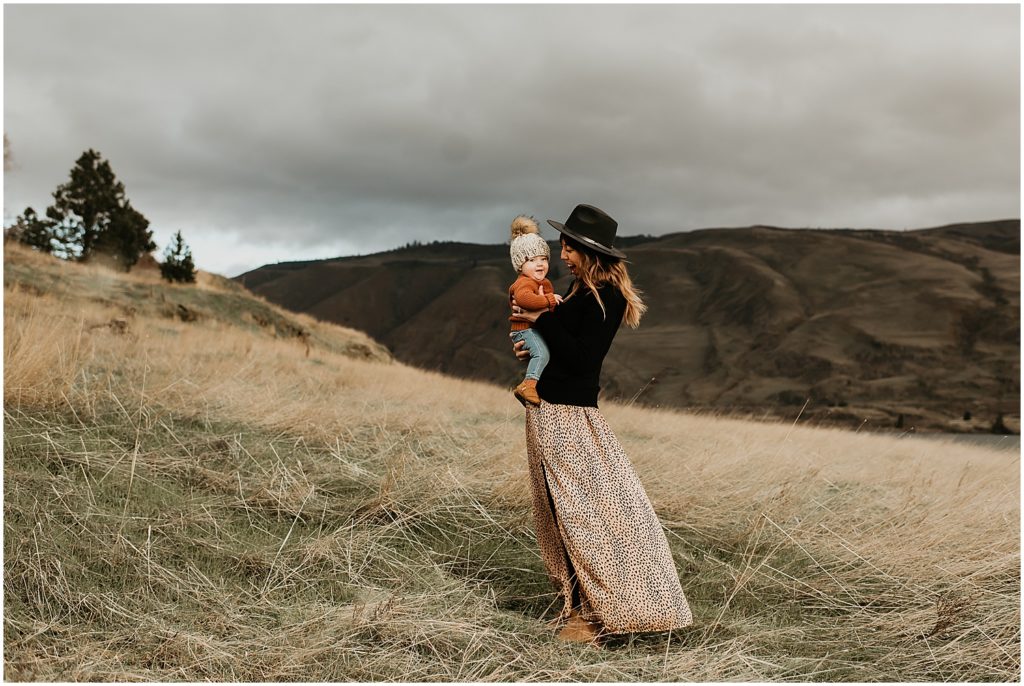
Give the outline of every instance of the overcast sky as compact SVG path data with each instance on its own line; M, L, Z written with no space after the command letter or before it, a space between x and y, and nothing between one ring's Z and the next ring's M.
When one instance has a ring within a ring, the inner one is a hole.
M375 252L416 240L507 241L508 222L520 211L563 221L577 202L596 204L620 221L620 235L657 234L718 226L913 228L1020 216L1020 8L1016 5L646 5L304 5L4 5L4 127L14 160L4 179L5 226L29 204L42 212L82 151L92 147L108 159L134 205L150 219L160 253L174 231L181 229L200 268L231 276L266 263Z

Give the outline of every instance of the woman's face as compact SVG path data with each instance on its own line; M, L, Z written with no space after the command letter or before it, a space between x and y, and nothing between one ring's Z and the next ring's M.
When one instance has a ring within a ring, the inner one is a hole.
M581 264L581 257L579 251L574 249L563 240L561 242L561 252L560 257L566 265L571 274L575 277Z

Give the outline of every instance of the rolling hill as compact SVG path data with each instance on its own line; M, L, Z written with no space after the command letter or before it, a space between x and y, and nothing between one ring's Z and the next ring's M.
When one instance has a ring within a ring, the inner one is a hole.
M1019 335L1020 220L1005 220L908 231L787 229L765 226L713 229L621 240L631 262L631 271L650 308L638 331L621 330L604 366L602 397L653 406L715 410L875 429L1019 432ZM435 242L367 256L267 265L235 278L246 288L285 308L363 331L387 347L399 361L452 375L512 386L523 372L508 346L505 292L513 277L506 246ZM562 293L571 280L556 258L550 276Z

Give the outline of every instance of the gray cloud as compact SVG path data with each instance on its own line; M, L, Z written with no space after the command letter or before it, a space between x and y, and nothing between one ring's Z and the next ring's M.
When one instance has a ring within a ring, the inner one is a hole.
M9 218L31 203L41 210L83 149L93 146L106 156L161 238L180 228L217 256L195 250L200 267L227 272L281 259L329 256L331 250L370 252L417 240L504 241L508 220L519 211L563 219L577 202L597 203L619 219L625 235L766 222L786 226L866 226L901 228L1019 216L1019 7L1014 5L813 6L273 5L10 5L5 8L5 127L17 165L5 175L5 213Z

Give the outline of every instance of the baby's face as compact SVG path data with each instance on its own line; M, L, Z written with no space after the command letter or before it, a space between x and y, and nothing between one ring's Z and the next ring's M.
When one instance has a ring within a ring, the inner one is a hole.
M521 270L521 274L528 276L538 281L544 280L548 271L548 257L542 255L533 257L523 263Z

